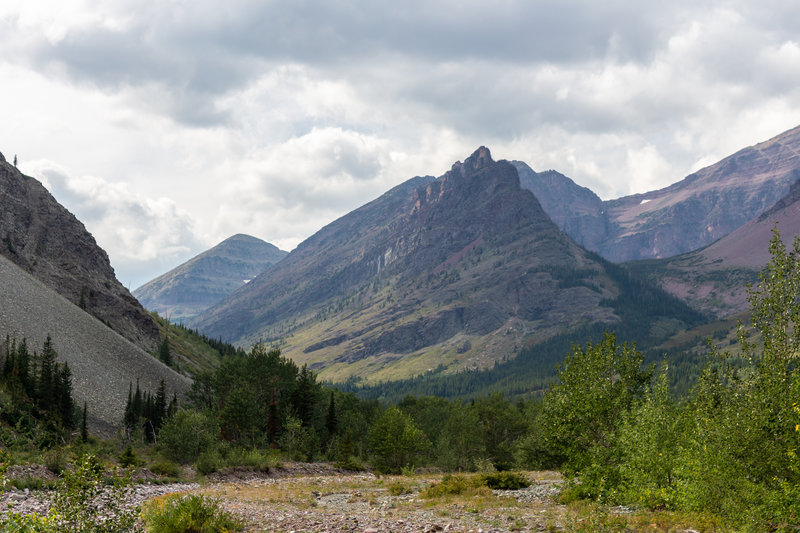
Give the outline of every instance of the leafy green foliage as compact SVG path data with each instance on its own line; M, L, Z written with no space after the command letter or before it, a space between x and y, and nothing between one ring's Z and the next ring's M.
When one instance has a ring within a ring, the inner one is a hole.
M222 509L217 500L195 495L171 495L150 502L143 511L142 518L149 533L214 533L226 531L239 531L243 529L243 522L236 518L230 513Z
M568 476L580 475L582 489L586 496L603 497L607 488L619 485L619 450L616 445L618 429L625 414L642 395L652 372L642 370L643 356L635 347L626 344L618 345L613 334L608 333L599 344L587 344L586 348L575 347L565 360L559 376L560 382L545 395L541 420L548 442L566 458L563 468Z
M378 471L388 473L399 473L404 466L414 465L422 453L430 447L430 442L422 431L416 427L410 417L395 407L390 407L378 418L372 426L369 433L370 447L374 456L374 466Z
M522 473L509 471L496 472L483 474L479 477L485 485L492 489L499 490L517 490L529 487L530 483L529 479Z
M219 444L219 428L216 418L208 413L181 409L168 419L160 431L158 446L168 458L183 464L193 463L205 452L213 452Z
M432 484L421 491L420 496L427 499L434 498L438 498L450 495L464 495L489 494L489 490L485 483L484 479L479 476L456 475L448 474L443 477L441 482Z
M800 346L800 239L795 239L792 250L788 251L776 231L770 244L772 260L760 275L759 285L749 293L754 335L740 324L738 338L741 354L735 356L712 347L708 363L688 398L679 404L669 396L666 366L652 383L648 372L640 370L641 356L626 348L616 347L611 338L568 357L560 374L561 381L545 397L542 422L547 440L557 445L565 456L564 472L579 479L564 494L564 498L585 497L644 506L715 514L734 524L736 530L763 531L792 531L800 527L800 465L796 456L800 443L800 367L796 364Z
M46 515L34 514L24 515L12 512L0 517L0 532L21 532L44 533L66 532L83 533L120 533L132 531L137 515L137 508L125 509L120 506L130 487L131 483L129 474L122 477L114 475L107 477L105 470L95 455L81 455L72 468L65 469L56 489L54 502L51 511ZM5 474L9 458L5 452L0 451L0 479L4 488L6 483Z

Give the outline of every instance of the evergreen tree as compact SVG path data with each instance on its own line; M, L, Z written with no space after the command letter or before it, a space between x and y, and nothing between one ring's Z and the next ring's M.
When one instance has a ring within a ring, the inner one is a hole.
M173 364L173 362L168 339L168 335L166 334L159 347L159 359L166 365L171 367Z
M162 378L159 384L153 404L152 418L155 431L157 432L161 427L167 415L167 404L165 382Z
M272 391L271 398L268 410L267 431L269 444L271 445L275 444L279 430L278 410L275 395L275 389L273 386Z
M58 402L56 353L52 346L51 337L48 335L43 346L42 352L38 359L40 368L37 381L36 396L41 408L46 411L53 411L57 406Z
M331 391L330 398L327 415L326 416L326 427L328 434L328 438L332 438L336 434L337 430L338 422L336 414L335 404L334 399L334 393L335 392Z
M137 424L138 414L135 410L133 400L132 381L129 385L129 391L124 413L124 420L123 420L125 429L128 436L133 432ZM137 393L138 391L138 383L137 385Z
M295 409L297 415L304 427L310 427L313 422L318 387L315 374L306 367L305 363L297 376L296 387L292 395L292 403Z
M81 427L81 439L85 444L88 440L87 412L87 404L85 400L83 408Z
M66 361L61 367L58 377L59 386L58 387L58 410L62 425L67 429L72 429L74 426L74 410L75 408L72 395L71 371Z

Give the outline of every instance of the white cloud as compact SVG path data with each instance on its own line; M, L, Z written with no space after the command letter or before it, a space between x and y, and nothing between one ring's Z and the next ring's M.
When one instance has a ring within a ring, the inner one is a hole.
M50 181L63 202L103 241L122 280L142 277L146 263L165 271L192 253L238 232L249 233L289 249L327 223L416 174L440 174L480 145L488 145L496 158L522 159L538 170L556 169L607 198L664 186L747 145L764 140L800 123L800 54L796 30L800 4L786 1L649 2L568 0L482 2L416 1L402 3L258 2L254 0L170 2L8 0L0 5L0 97L5 104L0 146L8 158L19 153L21 170ZM56 161L70 172L40 163Z
M207 247L209 243L203 241L196 235L192 215L177 207L173 201L167 198L149 198L132 192L127 184L109 183L101 178L90 176L75 176L52 162L44 160L31 162L29 166L58 201L70 207L87 228L101 247L105 249L114 260L120 281L135 288Z

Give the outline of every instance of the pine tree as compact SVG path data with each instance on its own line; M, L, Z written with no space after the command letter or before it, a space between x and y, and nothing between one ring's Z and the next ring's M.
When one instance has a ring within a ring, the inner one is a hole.
M85 400L82 413L81 434L81 439L85 444L88 440L87 412L87 404Z
M159 359L166 365L171 367L173 364L172 356L170 350L168 338L168 335L166 335L160 345L159 350Z
M58 389L58 411L63 427L71 430L74 426L74 404L72 394L71 371L66 361L61 367L58 377L59 384Z
M42 410L53 412L56 408L58 403L58 391L56 353L52 346L51 337L48 335L43 346L42 352L38 359L40 367L37 382L36 397Z
M267 426L268 440L270 444L275 444L279 428L278 412L275 394L275 389L273 386L271 396L271 400L269 405L268 414Z
M311 370L304 364L297 376L296 387L292 395L293 404L299 419L304 427L310 427L313 421L314 408L318 387L315 376Z
M326 419L326 427L328 434L328 438L332 437L336 434L337 430L338 422L336 414L334 399L334 393L335 392L331 391L330 396L330 400L327 414Z
M126 434L129 438L136 426L138 415L134 408L133 394L132 387L132 381L129 384L129 390L124 413L124 425L126 432ZM137 393L138 391L138 383L137 385Z
M167 406L165 382L162 378L159 385L153 405L153 411L152 416L154 428L156 432L160 429L167 415Z

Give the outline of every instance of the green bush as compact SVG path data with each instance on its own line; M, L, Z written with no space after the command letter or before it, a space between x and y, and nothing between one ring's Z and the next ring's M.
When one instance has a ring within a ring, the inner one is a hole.
M517 490L529 487L531 483L525 475L517 472L507 471L502 471L493 473L483 474L480 477L485 485L492 489L499 490Z
M150 464L148 468L153 473L160 476L171 477L179 477L181 470L181 466L174 462L166 460L162 460Z
M148 502L142 513L142 519L149 533L214 533L226 531L240 531L243 527L242 521L220 507L219 502L213 499L195 495L171 495Z
M142 462L137 456L134 451L131 445L127 445L118 459L119 465L126 468L129 467L134 467L139 466Z
M361 459L355 456L351 455L346 458L338 461L333 465L337 468L349 471L358 472L366 470L366 468Z
M196 466L197 471L204 475L207 475L217 471L220 465L221 459L218 453L214 449L201 454L197 461Z
M251 469L260 472L269 472L270 469L278 467L280 463L279 458L276 452L266 450L252 449L234 447L229 449L225 450L224 459L225 466L232 467L242 467Z
M220 430L215 417L209 414L190 410L181 410L176 413L165 422L159 433L159 447L168 458L183 464L195 463L202 453L218 447Z
M467 495L490 494L489 490L481 476L476 476L454 475L448 474L443 477L441 482L433 484L421 491L421 496L426 499L437 498L450 495Z

